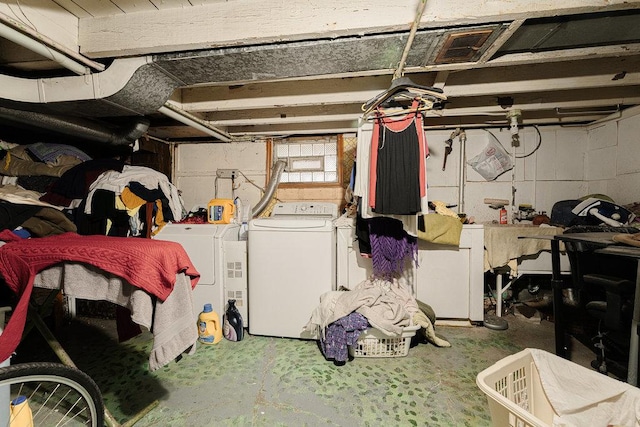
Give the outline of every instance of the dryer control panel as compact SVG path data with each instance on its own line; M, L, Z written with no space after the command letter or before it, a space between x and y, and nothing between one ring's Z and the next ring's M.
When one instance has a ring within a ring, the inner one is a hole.
M335 203L325 202L302 201L300 202L285 202L276 204L273 209L271 217L289 217L294 216L300 218L308 217L313 218L326 218L333 219L338 217L338 207Z

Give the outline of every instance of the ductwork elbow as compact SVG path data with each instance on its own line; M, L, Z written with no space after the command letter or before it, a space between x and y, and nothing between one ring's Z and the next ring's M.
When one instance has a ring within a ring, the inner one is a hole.
M256 217L262 213L268 205L274 194L280 181L282 173L284 170L287 163L282 160L278 160L273 167L271 173L271 177L269 182L265 190L265 193L261 199L253 209L252 212L252 217Z
M117 133L113 133L111 138L108 144L121 146L122 145L130 145L141 137L146 133L149 128L150 124L149 120L145 118L137 118L130 126L130 128L126 128L121 131Z

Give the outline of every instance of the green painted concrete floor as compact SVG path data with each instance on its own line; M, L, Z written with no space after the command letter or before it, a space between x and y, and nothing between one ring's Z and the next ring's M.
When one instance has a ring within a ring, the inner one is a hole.
M508 314L509 329L502 331L492 330L482 326L464 327L436 326L436 334L452 343L451 348L439 348L429 344L419 344L411 348L406 357L386 358L356 358L342 367L325 360L315 342L271 337L247 336L240 342L223 341L213 346L198 346L197 352L154 372L148 372L148 357L152 336L148 332L123 343L116 343L113 321L78 318L60 339L78 367L89 374L100 387L107 407L118 420L124 423L156 399L160 403L134 425L140 426L492 426L485 395L475 384L476 374L497 361L526 347L540 348L552 352L554 347L553 323ZM44 360L54 355L43 349L47 346L31 335L18 350L30 360ZM594 355L575 340L571 359L587 368Z

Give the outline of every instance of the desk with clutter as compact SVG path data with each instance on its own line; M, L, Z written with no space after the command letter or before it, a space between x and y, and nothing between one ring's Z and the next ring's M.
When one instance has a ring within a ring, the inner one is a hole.
M550 218L543 213L535 214L529 205L520 206L512 224L485 224L485 246L484 271L496 274L496 316L503 316L505 292L523 275L552 274L551 251L551 241L556 236L566 233L612 231L623 233L631 233L639 231L631 226L636 218L635 214L627 208L617 205L607 200L596 197L587 197L582 200L572 200L562 201L555 204ZM568 275L572 272L570 262L564 250L564 246L560 242L560 253L559 274ZM571 287L565 292L568 303L576 303ZM502 277L506 275L509 280L505 285Z

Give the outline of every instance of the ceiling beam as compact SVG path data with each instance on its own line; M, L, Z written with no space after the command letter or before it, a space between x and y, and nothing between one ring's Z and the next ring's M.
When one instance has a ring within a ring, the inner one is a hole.
M322 79L317 80L289 81L270 83L257 83L238 86L219 86L201 87L182 89L180 99L183 108L193 112L270 108L289 105L294 106L335 105L347 103L362 103L378 94L391 84L391 76L379 76L375 77L352 78L328 80ZM426 76L429 81L426 85L431 85L433 77Z
M28 31L34 31L52 40L57 44L76 53L79 51L79 25L78 18L71 13L50 0L28 0L24 1L0 1L0 12L5 22L14 21Z
M209 124L227 129L233 127L259 125L277 125L314 122L349 121L356 120L362 116L361 111L335 114L286 115L282 117L257 117L254 113L249 119L245 113L244 118L228 119L221 119L209 118ZM514 103L513 108L520 109L525 114L529 112L541 110L563 110L567 111L589 109L596 110L601 108L606 109L624 105L640 104L640 96L635 97L603 99L584 101L579 101L524 103ZM507 110L496 104L488 106L480 105L472 107L457 108L453 107L426 113L430 116L449 117L460 117L470 115L481 115L499 117L506 117Z
M473 95L476 96L482 95L515 94L531 92L544 92L552 90L556 91L576 89L592 90L594 88L601 88L625 86L636 86L640 85L640 72L634 72L626 73L622 80L615 80L616 73L605 73L592 75L560 77L553 77L524 80L501 81L499 80L488 82L472 82L466 83L461 81L447 86L446 95L451 98Z
M640 85L640 72L635 70L640 70L640 58L620 58L615 60L607 59L590 61L588 66L573 62L569 62L550 68L542 64L529 66L525 69L508 67L472 70L462 73L449 73L446 77L445 95L451 99L478 96L498 96L532 92L541 94L554 91L606 88ZM317 105L361 104L375 96L388 87L389 83L387 76L356 79L312 80L294 82L262 83L249 84L238 87L207 87L183 89L180 96L181 108L193 112L212 112L236 110L249 110L284 107L301 107ZM420 84L431 85L435 83L433 74L411 75L413 81ZM621 72L626 72L622 78L616 80L616 75ZM443 75L439 74L438 81L443 80Z
M487 50L481 56L478 61L480 63L486 63L506 42L524 23L526 19L518 19L511 22L506 30L502 32Z
M385 0L352 0L346 3L342 0L284 1L257 2L249 0L234 0L197 6L114 14L106 16L84 17L80 19L79 41L83 54L93 58L145 54L228 46L236 46L360 35L399 31L408 32L419 0L392 2ZM560 6L555 2L516 2L509 0L484 1L480 8L477 0L458 0L454 3L444 0L433 0L428 2L419 28L434 28L469 25L490 22L499 22L592 11L640 8L640 0L608 0L604 6L602 0L564 0Z

